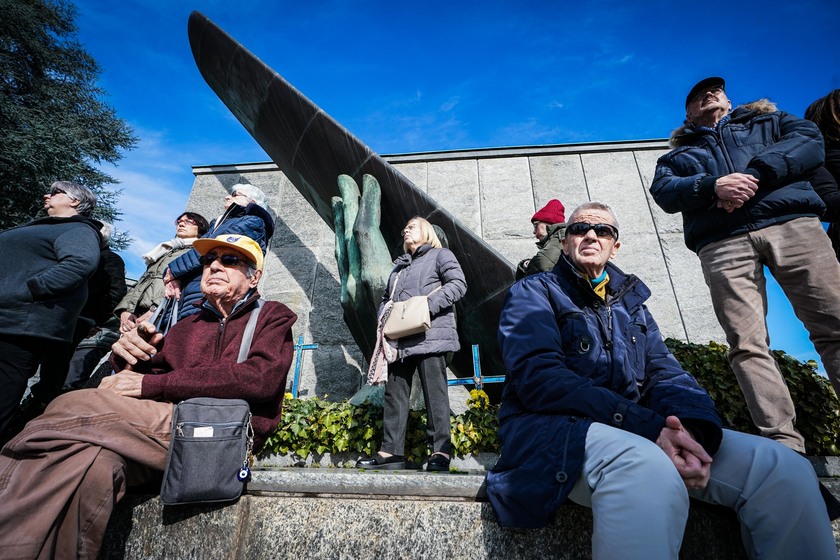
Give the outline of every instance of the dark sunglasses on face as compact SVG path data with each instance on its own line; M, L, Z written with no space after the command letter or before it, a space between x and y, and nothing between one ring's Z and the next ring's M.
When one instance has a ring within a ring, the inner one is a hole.
M218 258L224 267L231 267L235 266L241 262L247 266L252 266L252 263L248 260L237 255L230 254L218 255L214 253L209 253L200 257L199 261L202 266L207 266L214 262Z
M614 225L599 223L595 224L591 224L583 222L576 222L567 226L566 231L567 235L583 236L587 234L590 230L594 230L597 237L602 238L609 238L617 240L619 234L617 229Z
M64 194L73 200L77 200L77 199L62 189L58 188L55 188L50 191L49 196L53 196L57 194Z

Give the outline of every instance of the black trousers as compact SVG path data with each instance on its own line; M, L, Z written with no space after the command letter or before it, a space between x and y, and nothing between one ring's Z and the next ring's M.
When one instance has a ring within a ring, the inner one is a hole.
M409 407L409 400L412 380L415 370L419 373L427 412L427 436L433 452L442 452L451 456L450 413L446 372L446 362L443 354L413 356L388 365L388 378L384 398L384 434L381 450L396 455L404 455L405 441Z
M0 334L0 431L2 431L17 408L26 390L28 379L34 375L42 361L47 357L57 354L64 345L39 338L33 337Z

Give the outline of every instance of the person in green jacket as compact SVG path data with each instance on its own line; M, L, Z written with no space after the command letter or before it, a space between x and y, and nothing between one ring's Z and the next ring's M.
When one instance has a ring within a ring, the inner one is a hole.
M561 241L565 232L565 209L562 203L556 199L551 199L547 204L533 215L531 219L534 229L534 236L537 240L538 251L532 258L522 260L517 266L515 278L519 280L529 275L552 270L559 259L562 249Z

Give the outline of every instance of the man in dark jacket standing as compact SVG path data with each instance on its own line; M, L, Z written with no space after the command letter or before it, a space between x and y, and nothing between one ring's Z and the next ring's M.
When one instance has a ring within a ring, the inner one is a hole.
M767 112L743 106L732 110L721 77L703 79L692 88L686 98L686 123L671 136L674 149L659 159L650 192L658 205L668 213L682 212L686 245L698 254L718 320L726 334L730 348L729 361L745 397L752 419L762 434L803 453L805 441L795 428L795 408L781 373L771 353L766 322L767 304L764 270L766 265L787 295L798 318L805 324L836 392L840 395L840 266L818 219L826 207L806 179L824 160L823 140L815 124L780 111Z
M626 274L608 262L620 249L618 223L610 207L593 201L576 208L569 220L563 242L563 255L553 271L531 276L511 286L500 321L499 340L508 375L500 411L501 459L487 477L487 493L503 527L543 527L566 498L592 508L594 523L592 548L593 558L678 558L691 497L735 509L742 524L745 549L750 558L838 558L832 531L813 468L805 458L772 440L723 429L710 397L679 364L664 344L657 325L644 305L651 292L636 276Z
M163 338L151 322L141 323L147 334L141 336L136 327L113 345L112 365L118 373L103 379L98 389L84 389L63 394L4 447L0 456L0 544L4 559L47 558L59 550L61 557L96 558L112 510L129 485L147 481L154 471L163 471L170 441L173 403L197 396L247 400L251 410L255 453L279 423L286 377L293 358L292 326L297 316L280 302L262 302L255 324L250 322L260 297L256 289L264 262L260 245L245 236L231 234L196 241L193 246L202 255L201 310L174 325ZM254 330L250 346L241 344L249 327Z
M33 376L43 360L54 353L65 351L71 341L78 316L87 299L87 282L96 270L99 262L101 224L89 218L96 201L94 194L86 187L66 181L54 182L44 198L44 208L48 216L0 233L0 246L3 250L4 263L0 270L0 432L5 427L24 394L28 379Z

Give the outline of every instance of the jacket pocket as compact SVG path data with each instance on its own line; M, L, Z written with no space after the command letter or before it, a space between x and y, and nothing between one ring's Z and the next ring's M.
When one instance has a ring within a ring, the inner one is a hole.
M577 356L581 357L590 353L595 345L595 342L586 319L586 315L580 311L570 311L561 314L558 318L563 350L566 356L571 359Z
M629 363L638 382L645 377L645 356L647 329L645 324L637 322L630 322L628 326L625 339L627 342L627 354Z

